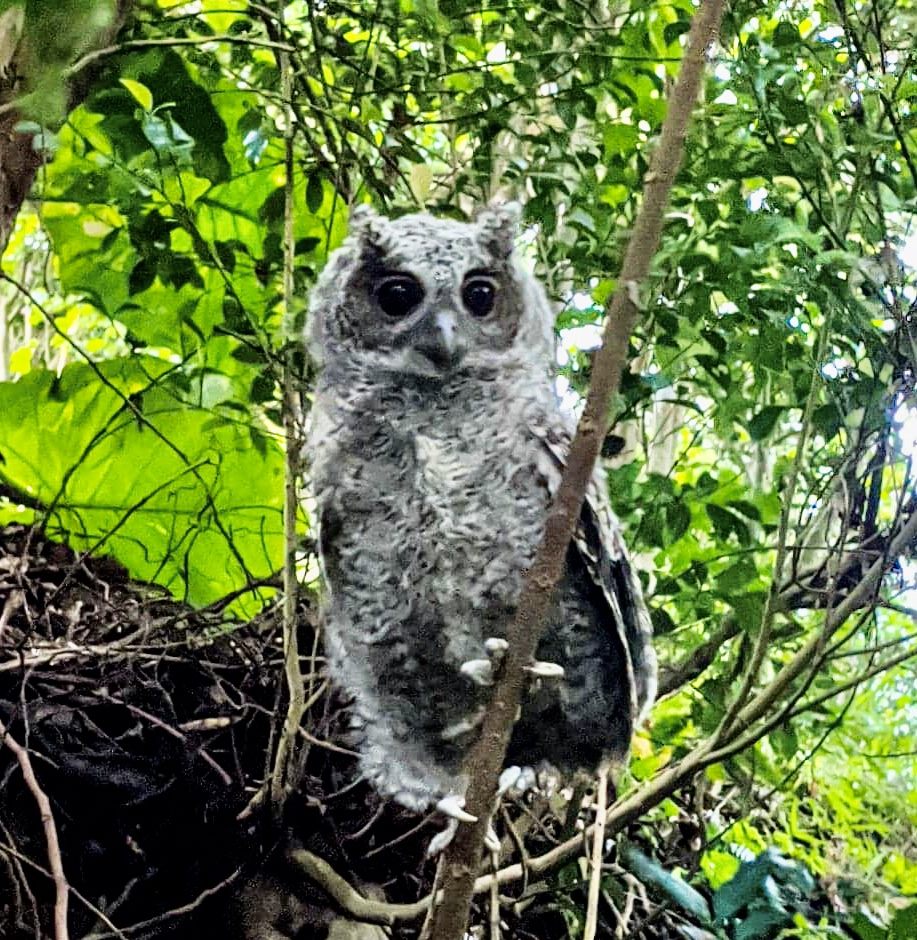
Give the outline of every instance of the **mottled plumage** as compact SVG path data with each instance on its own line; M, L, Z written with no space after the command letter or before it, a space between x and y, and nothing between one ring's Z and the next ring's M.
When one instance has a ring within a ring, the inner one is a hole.
M412 809L423 810L445 795L465 793L459 769L491 691L461 666L488 658L486 638L503 637L543 529L548 502L559 482L572 431L570 418L560 411L553 383L554 344L551 310L541 287L513 255L515 212L490 208L469 224L417 214L390 221L364 209L355 211L348 240L331 258L311 296L312 349L321 367L313 409L309 451L319 520L321 558L328 590L323 621L332 678L353 697L363 770L380 791ZM655 694L655 665L648 616L606 496L602 472L592 482L549 629L539 648L539 658L564 666L562 681L537 683L528 694L510 746L509 762L533 766L545 761L562 770L594 767L605 757L620 757L627 751L635 721Z

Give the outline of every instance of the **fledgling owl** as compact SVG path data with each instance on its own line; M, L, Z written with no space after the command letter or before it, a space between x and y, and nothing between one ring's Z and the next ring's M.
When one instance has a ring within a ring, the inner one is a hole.
M460 803L467 783L460 775L462 759L477 731L490 694L491 664L498 661L527 567L532 562L572 436L572 418L561 411L555 390L553 318L543 289L513 256L517 208L487 208L470 224L415 213L391 221L363 207L352 214L350 236L330 258L311 296L312 349L321 370L315 393L309 446L318 514L320 555L328 592L323 616L331 676L353 699L363 770L380 792L415 810ZM562 679L535 683L526 697L509 749L508 762L532 767L544 761L562 771L593 769L604 759L626 754L635 723L654 697L656 673L649 618L607 497L603 472L593 478L538 659L563 667Z

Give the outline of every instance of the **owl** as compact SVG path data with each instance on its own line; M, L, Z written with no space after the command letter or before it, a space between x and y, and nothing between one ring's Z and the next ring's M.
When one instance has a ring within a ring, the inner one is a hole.
M320 561L327 589L323 617L329 674L350 697L362 771L382 794L417 812L434 805L459 818L465 789L461 762L479 729L526 573L540 541L550 501L559 484L573 430L572 417L561 409L555 389L553 316L544 290L513 253L518 211L513 205L485 208L470 224L420 213L389 220L362 206L352 214L349 237L330 258L310 298L311 348L319 369L307 447L318 523ZM590 485L530 684L509 748L509 764L530 767L548 764L562 774L626 755L634 728L655 693L655 659L642 591L608 502L604 473L597 472Z

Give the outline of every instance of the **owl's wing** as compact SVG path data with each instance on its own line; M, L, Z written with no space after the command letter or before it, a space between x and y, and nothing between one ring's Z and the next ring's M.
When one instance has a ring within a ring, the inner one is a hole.
M637 573L633 567L623 540L620 524L612 511L607 497L604 471L598 466L587 488L586 496L571 546L579 555L587 572L606 602L608 627L615 631L626 654L635 723L644 715L652 704L656 691L656 659L652 644L652 627ZM556 492L565 466L572 435L568 428L556 426L534 428L544 447L542 465L552 497Z

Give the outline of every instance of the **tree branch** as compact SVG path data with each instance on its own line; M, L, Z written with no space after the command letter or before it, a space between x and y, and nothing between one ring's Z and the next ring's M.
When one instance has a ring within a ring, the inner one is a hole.
M716 36L725 0L704 0L693 21L681 70L645 181L644 201L635 223L615 291L607 307L603 344L597 355L586 405L570 450L566 471L547 517L543 540L522 589L518 610L507 632L509 646L503 671L483 723L482 733L470 752L464 768L469 780L467 809L478 821L461 827L442 858L444 897L429 921L436 940L462 940L486 829L494 802L497 780L522 695L524 668L534 656L581 508L589 479L607 431L609 407L626 362L630 335L639 315L638 294L660 240L665 206L683 155L688 124L699 93L707 50Z

